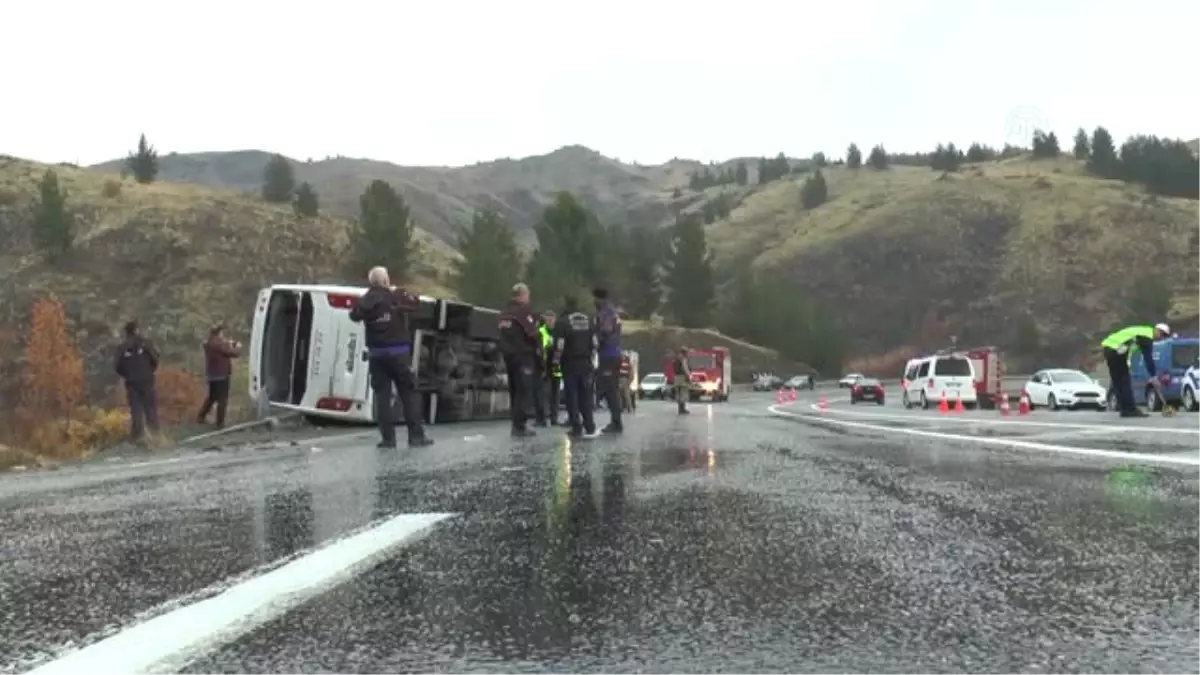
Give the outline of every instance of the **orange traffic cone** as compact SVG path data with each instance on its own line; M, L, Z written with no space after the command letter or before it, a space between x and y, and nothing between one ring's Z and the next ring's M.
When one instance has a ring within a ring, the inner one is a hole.
M1001 393L1000 398L1000 403L999 408L1002 416L1009 416L1011 412L1009 401L1007 393Z
M948 402L945 391L943 390L940 402L938 407L940 414L948 414L950 410Z
M957 396L955 405L954 410L955 413L961 413L965 412L965 407L962 401L961 392L956 392Z
M784 403L785 398L783 389L777 391L776 401L778 405Z
M797 399L797 393L795 389L793 389L789 391L789 400L792 401L796 401Z
M1031 410L1031 405L1027 393L1023 391L1019 401L1019 415L1028 415Z
M822 411L828 409L828 400L826 396L821 396L819 402L819 407Z

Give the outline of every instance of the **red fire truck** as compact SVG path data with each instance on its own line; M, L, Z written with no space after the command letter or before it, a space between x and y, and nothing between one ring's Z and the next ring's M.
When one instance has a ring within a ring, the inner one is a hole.
M998 348L991 346L968 349L965 353L968 359L972 362L978 405L982 408L989 409L999 404L1001 397L1007 395L1003 388L1004 368L1003 357Z
M691 372L689 388L689 399L695 401L707 396L714 401L728 401L732 386L732 363L729 348L715 346L708 348L689 348L688 353L688 365ZM668 381L674 382L673 362L668 362L665 367Z

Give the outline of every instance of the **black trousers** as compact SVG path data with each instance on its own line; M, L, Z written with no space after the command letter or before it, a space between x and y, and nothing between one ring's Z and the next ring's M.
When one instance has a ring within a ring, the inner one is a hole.
M543 368L535 365L530 396L533 409L533 415L538 425L543 425L547 423L546 417L549 406L549 401L547 398L547 392L546 379Z
M590 363L573 366L563 365L563 384L569 423L573 433L584 431L592 434L595 430L595 424L593 414L593 377Z
M549 397L547 400L547 415L551 423L556 423L558 417L560 389L562 385L562 379L551 374L547 379L548 381Z
M376 417L383 443L395 444L395 431L396 421L393 414L392 396L393 386L400 399L409 441L424 438L422 418L423 414L415 389L415 381L409 366L408 355L386 355L369 357L369 370L376 407Z
M610 426L615 429L623 429L621 414L622 410L618 392L618 380L620 364L620 357L610 357L600 356L598 360L599 369L597 373L597 388L599 396L603 401L610 414Z
M535 364L533 358L517 357L507 357L505 361L508 380L512 426L513 430L524 430L527 424L529 408L533 405L533 401L535 381Z
M126 390L131 419L131 439L136 440L143 439L147 426L152 431L157 431L159 427L155 382L152 380L147 382L132 382L126 381Z
M216 423L219 428L224 426L230 390L230 378L208 381L208 394L198 415L198 421L204 422L212 408L216 406Z
M1121 354L1110 348L1105 347L1103 351L1110 376L1110 387L1116 396L1119 409L1123 414L1137 411L1133 395L1131 375L1126 354Z

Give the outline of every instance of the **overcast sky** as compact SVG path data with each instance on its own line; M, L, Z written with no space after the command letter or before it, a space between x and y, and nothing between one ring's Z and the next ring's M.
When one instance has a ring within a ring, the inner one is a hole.
M1068 138L1078 126L1106 125L1119 141L1132 132L1194 138L1198 133L1194 41L1200 5L1193 0L1000 0L677 1L419 0L313 2L250 0L193 3L75 0L24 2L6 2L0 52L0 153L53 162L94 163L125 155L143 131L162 153L261 148L301 159L340 154L414 165L452 165L544 153L566 144L581 144L625 161L657 163L676 156L707 160L778 153L841 155L849 142L897 151L929 150L939 141L1027 144L1032 128L1042 126Z

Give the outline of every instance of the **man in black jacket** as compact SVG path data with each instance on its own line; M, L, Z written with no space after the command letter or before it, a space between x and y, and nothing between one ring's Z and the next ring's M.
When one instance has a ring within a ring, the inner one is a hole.
M422 447L432 445L433 441L425 436L422 421L422 411L416 396L414 377L409 366L412 356L412 338L407 315L419 309L419 300L414 294L392 287L386 267L374 267L368 274L369 290L359 298L350 313L350 320L364 323L365 338L368 354L371 383L376 405L376 415L382 439L377 447L381 449L394 449L397 444L395 436L395 422L392 409L392 390L393 384L400 399L407 428L409 447Z
M593 357L596 353L597 341L594 320L586 314L579 311L575 299L569 296L565 301L565 310L562 316L556 323L554 331L554 364L561 366L570 428L568 435L575 438L592 438L598 435L593 416Z
M536 384L535 376L541 352L541 337L537 320L530 308L530 291L524 283L518 283L512 289L513 299L501 315L499 321L499 345L505 361L509 386L512 433L513 437L524 437L536 435L527 426L528 413L533 401L533 388Z
M114 370L124 380L131 417L131 440L138 443L145 443L145 429L147 425L152 432L158 432L158 423L155 375L159 359L159 355L152 342L139 334L137 321L130 321L124 326L125 339L116 350L114 361Z

